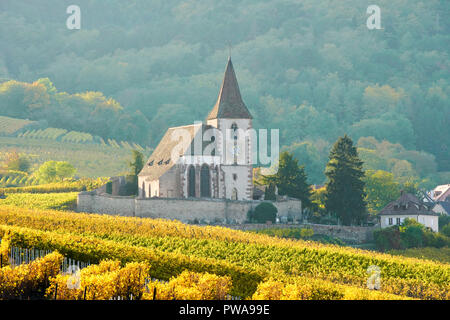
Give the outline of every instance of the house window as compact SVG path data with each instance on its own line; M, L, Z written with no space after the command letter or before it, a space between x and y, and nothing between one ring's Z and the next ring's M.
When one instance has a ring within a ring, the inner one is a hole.
M148 188L148 196L150 199L151 195L151 183L149 183Z
M210 182L210 171L208 165L204 164L201 168L201 180L200 178L201 184L201 197L207 197L207 198L211 197Z
M389 225L393 225L393 218L389 218Z
M233 180L236 181L237 179L237 174L233 174Z
M190 166L188 172L188 197L195 197L195 182L196 178L195 177L195 168L194 166Z
M396 224L399 225L401 224L401 218L396 218Z
M145 190L145 182L143 182L142 185L142 198L145 198L146 197Z

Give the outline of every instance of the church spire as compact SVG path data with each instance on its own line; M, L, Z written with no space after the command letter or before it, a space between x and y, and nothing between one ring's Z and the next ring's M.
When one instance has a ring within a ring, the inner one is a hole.
M230 55L228 62L223 81L217 101L214 107L207 117L207 120L218 119L216 118L229 119L252 119L251 115L243 101L240 92Z

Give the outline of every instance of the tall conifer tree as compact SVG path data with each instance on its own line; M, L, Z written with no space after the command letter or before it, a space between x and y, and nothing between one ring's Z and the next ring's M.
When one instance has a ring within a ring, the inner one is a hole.
M325 206L328 212L336 214L344 225L357 224L364 222L367 216L363 177L364 179L363 163L358 156L357 150L350 137L346 135L337 140L330 152L329 161L326 167L325 174L327 177Z
M270 185L273 184L277 186L279 195L285 195L302 200L302 208L307 208L311 206L311 202L310 198L311 194L311 188L307 181L307 176L304 169L304 166L299 166L298 160L293 157L293 155L286 151L283 151L280 155L278 170L276 174L268 176L263 176L263 182Z

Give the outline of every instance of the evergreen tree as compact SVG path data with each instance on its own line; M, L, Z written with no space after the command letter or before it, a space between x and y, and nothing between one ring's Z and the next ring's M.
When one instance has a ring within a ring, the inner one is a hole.
M129 173L131 174L126 177L126 195L133 195L137 194L138 190L138 175L139 173L142 169L144 165L144 155L140 152L137 150L132 150L132 161L128 163L131 172Z
M275 201L276 199L275 189L275 185L272 183L270 183L265 189L264 200L270 200Z
M326 167L325 174L328 179L326 186L325 206L328 212L336 214L344 225L359 224L365 220L367 216L365 199L366 195L364 191L364 179L363 163L358 156L357 150L352 141L346 134L344 137L340 137L331 149L329 157L329 161Z
M272 184L278 186L278 195L285 195L302 200L302 208L307 208L311 206L311 202L310 198L311 194L311 188L307 181L307 177L305 171L304 166L299 166L298 160L294 158L292 154L287 151L283 151L280 155L278 171L273 175L263 176L263 180L267 184Z
M132 162L129 163L129 166L131 170L131 174L135 176L137 176L142 169L144 165L144 157L142 153L137 150L132 150Z

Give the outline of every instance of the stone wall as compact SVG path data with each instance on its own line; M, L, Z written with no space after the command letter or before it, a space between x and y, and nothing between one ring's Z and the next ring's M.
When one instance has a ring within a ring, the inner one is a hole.
M90 192L82 192L78 194L77 203L77 211L81 212L96 213L102 213L125 216L134 216L135 206L135 198L133 197L115 196L104 193Z
M252 230L270 228L311 228L314 230L314 234L324 235L358 243L362 243L369 242L373 241L373 231L379 227L369 227L347 226L328 225L312 224L277 224L273 225L267 224L243 224L238 226L230 226L230 228L241 230Z
M117 215L156 218L175 219L184 222L193 222L210 224L243 224L247 219L247 214L263 201L235 201L220 199L188 199L154 198L146 199L130 197L120 197L94 191L79 193L77 203L77 211L82 212L114 214ZM272 203L277 207L280 220L301 220L301 201L294 199L284 199Z

